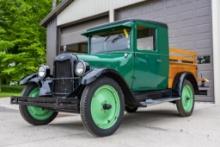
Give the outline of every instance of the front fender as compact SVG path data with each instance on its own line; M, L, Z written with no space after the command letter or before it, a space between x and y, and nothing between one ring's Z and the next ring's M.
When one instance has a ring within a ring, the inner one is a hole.
M37 73L32 73L34 74L29 75L21 80L19 83L21 85L26 85L30 83L36 83L34 84L40 85L40 82L42 80L38 77Z
M50 96L51 94L50 83L52 83L52 80L48 79L46 80L42 80L42 79L38 77L37 73L33 73L35 74L32 74L22 79L19 84L22 85L35 84L39 86L40 90L39 96Z
M82 85L87 85L93 82L97 79L102 76L106 76L115 80L120 86L123 92L124 93L126 106L135 107L137 107L139 105L131 91L126 82L117 72L111 69L103 68L99 69L95 69L86 74L82 79L81 82Z
M100 69L95 69L86 74L82 79L81 82L82 85L87 85L93 82L102 75L105 71L106 70L108 69L102 68Z

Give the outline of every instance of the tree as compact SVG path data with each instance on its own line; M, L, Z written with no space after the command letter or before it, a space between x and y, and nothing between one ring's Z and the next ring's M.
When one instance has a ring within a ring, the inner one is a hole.
M38 24L44 16L50 11L51 7L51 0L10 0L4 1L6 0L0 0L0 82L8 83L12 81L17 81L26 75L32 73L36 71L39 65L45 62L45 29Z

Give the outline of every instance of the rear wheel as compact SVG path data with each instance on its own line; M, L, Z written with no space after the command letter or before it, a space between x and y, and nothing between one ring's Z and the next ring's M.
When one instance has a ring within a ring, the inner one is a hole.
M181 99L176 102L177 108L180 115L184 117L186 116L190 116L192 114L194 107L195 100L195 96L194 89L190 81L186 80L185 80L182 87L181 94Z
M20 112L23 118L29 123L33 125L44 125L49 123L57 116L57 112L39 107L35 106L31 106L21 105L20 103L19 108ZM27 96L32 97L34 98L39 96L39 88L38 86L34 84L29 84L31 85L26 85L28 86L24 89L23 96Z
M96 136L107 136L113 134L118 128L122 119L124 112L124 96L120 87L117 82L109 78L105 77L99 79L91 84L85 87L85 88L82 94L80 105L80 110L81 116L84 126L88 129L90 133L94 134Z

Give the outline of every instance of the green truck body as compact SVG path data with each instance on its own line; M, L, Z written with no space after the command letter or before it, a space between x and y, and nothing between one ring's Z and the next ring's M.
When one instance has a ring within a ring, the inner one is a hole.
M73 113L80 113L85 127L93 134L97 136L107 136L113 134L118 128L122 119L125 110L129 113L137 111L138 107L145 107L149 105L165 102L171 102L177 105L178 110L181 116L189 116L192 114L194 105L194 95L198 93L198 87L196 79L193 74L187 71L181 73L176 76L173 82L173 86L169 88L170 65L169 56L168 33L168 28L166 24L152 21L140 20L125 20L95 27L87 30L83 35L88 38L88 54L77 54L65 53L58 55L54 61L54 69L52 73L48 66L43 65L39 68L39 72L28 76L21 80L21 84L26 86L21 97L11 97L11 103L20 105L20 112L25 120L34 125L42 125L50 123L56 117L57 113L61 111Z
M121 30L128 29L129 39L130 40L129 44L129 48L117 51L98 53L100 54L93 54L89 47L89 55L78 55L80 59L81 59L90 63L91 67L96 68L110 68L115 70L124 78L128 85L131 90L136 91L155 90L164 89L168 87L168 80L169 60L168 35L168 31L167 25L153 22L151 21L136 20L134 21L127 21L117 22L114 24L103 26L98 27L88 30L85 34L88 38L89 42L89 46L91 46L91 41L92 35L101 34L98 32L104 32L107 34L117 29ZM147 28L151 28L155 30L155 47L156 47L153 51L141 50L137 49L137 26L142 26Z

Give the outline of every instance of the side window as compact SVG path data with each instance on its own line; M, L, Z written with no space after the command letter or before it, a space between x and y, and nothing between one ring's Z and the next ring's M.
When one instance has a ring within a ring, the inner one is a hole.
M138 26L137 33L137 49L140 50L146 50L151 51L155 50L155 31L156 33L155 29L149 28L147 28L143 26Z

